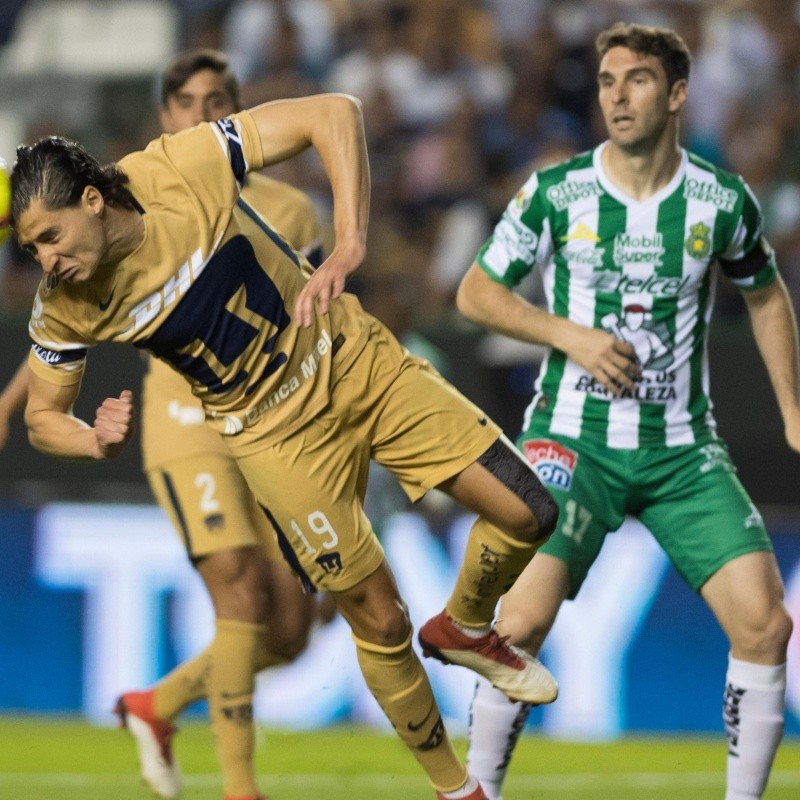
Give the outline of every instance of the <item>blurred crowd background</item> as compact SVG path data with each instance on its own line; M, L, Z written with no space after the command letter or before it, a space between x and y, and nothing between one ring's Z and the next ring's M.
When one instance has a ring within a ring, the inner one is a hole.
M459 281L508 202L533 169L596 145L604 136L596 105L594 37L601 28L619 19L673 27L685 38L694 56L689 95L681 127L684 145L713 162L743 175L761 201L782 274L800 310L800 3L795 0L672 0L668 2L573 2L566 0L65 0L0 0L0 156L13 163L15 145L56 132L82 141L101 161L110 161L144 145L157 134L158 73L178 51L200 46L224 49L243 87L244 105L326 91L351 92L363 101L372 173L372 207L367 259L350 288L413 349L427 356L462 389L490 410L513 437L530 394L538 352L480 333L458 317L452 300ZM736 292L722 282L718 296L719 346L730 358L712 374L714 381L738 378L735 401L717 391L717 404L734 403L747 414L747 424L729 423L732 445L761 445L773 457L782 437L764 376L751 375L762 392L749 397L750 371L744 308ZM11 244L0 249L0 318L7 328L24 330L39 270ZM328 228L331 214L327 182L317 157L309 153L269 172L309 192ZM1 376L7 376L25 352L5 349ZM541 298L534 278L522 289L532 300ZM775 477L774 461L761 466ZM751 446L746 460L759 456Z

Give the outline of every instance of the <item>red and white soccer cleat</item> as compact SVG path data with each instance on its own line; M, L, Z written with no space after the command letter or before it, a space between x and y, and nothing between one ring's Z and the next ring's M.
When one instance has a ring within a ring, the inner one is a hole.
M534 704L545 704L553 702L558 694L558 684L546 668L535 658L523 650L508 644L507 637L500 637L493 628L487 635L477 638L469 637L458 629L443 610L423 625L419 632L418 638L424 656L433 657L444 663L464 666L483 676L511 699Z
M119 697L114 711L120 717L120 727L127 729L136 741L142 779L157 796L166 800L173 800L181 794L182 782L180 770L172 754L171 740L176 730L169 721L157 718L153 711L153 690L141 692L128 692Z

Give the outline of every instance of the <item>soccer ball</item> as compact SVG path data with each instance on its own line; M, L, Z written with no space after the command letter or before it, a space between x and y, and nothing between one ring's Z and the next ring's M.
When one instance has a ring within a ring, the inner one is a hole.
M0 245L2 245L10 235L10 230L11 192L10 175L6 164L4 160L0 158Z

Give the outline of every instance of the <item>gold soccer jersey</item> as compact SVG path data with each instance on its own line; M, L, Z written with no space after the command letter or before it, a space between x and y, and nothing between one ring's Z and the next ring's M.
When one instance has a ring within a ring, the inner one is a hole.
M197 456L216 454L230 458L230 453L218 433L205 425L205 413L199 400L194 397L186 380L165 362L149 357L148 372L144 379L141 415L142 437L142 456L145 469L149 470L169 462ZM291 245L317 263L319 259L320 235L312 203L306 195L288 184L257 174L247 176L241 195L248 204L260 211Z
M33 347L28 364L44 380L65 385L80 381L88 349L99 341L126 341L153 353L185 376L216 430L231 437L230 445L240 456L287 436L329 403L331 364L334 355L342 369L362 350L366 339L366 321L356 298L346 294L332 303L329 314L316 314L311 327L296 326L290 317L296 299L306 280L307 263L239 193L247 171L264 167L258 132L248 112L241 113L154 141L143 151L126 156L119 164L129 178L129 187L143 215L146 236L137 249L111 268L99 270L91 280L80 284L41 282L29 326Z

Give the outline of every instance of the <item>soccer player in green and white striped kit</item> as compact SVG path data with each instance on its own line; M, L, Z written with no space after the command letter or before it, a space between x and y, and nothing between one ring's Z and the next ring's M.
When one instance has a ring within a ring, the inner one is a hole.
M518 442L561 507L558 527L502 601L497 630L535 655L540 648L564 599L574 599L608 532L618 528L627 513L639 518L655 537L685 580L708 604L731 643L722 714L729 742L726 800L761 798L783 730L787 646L793 625L783 602L782 582L763 521L738 480L712 416L706 346L716 275L720 269L742 292L783 418L789 447L800 451L800 399L797 325L785 286L762 232L763 222L757 201L741 178L710 165L678 146L678 116L686 97L691 58L684 42L671 30L618 23L597 36L599 101L609 138L593 151L533 174L514 198L459 287L458 307L465 316L499 333L550 346ZM481 681L473 703L468 766L493 800L499 797L505 769L528 710ZM542 271L549 309L534 308L512 290L536 266Z

